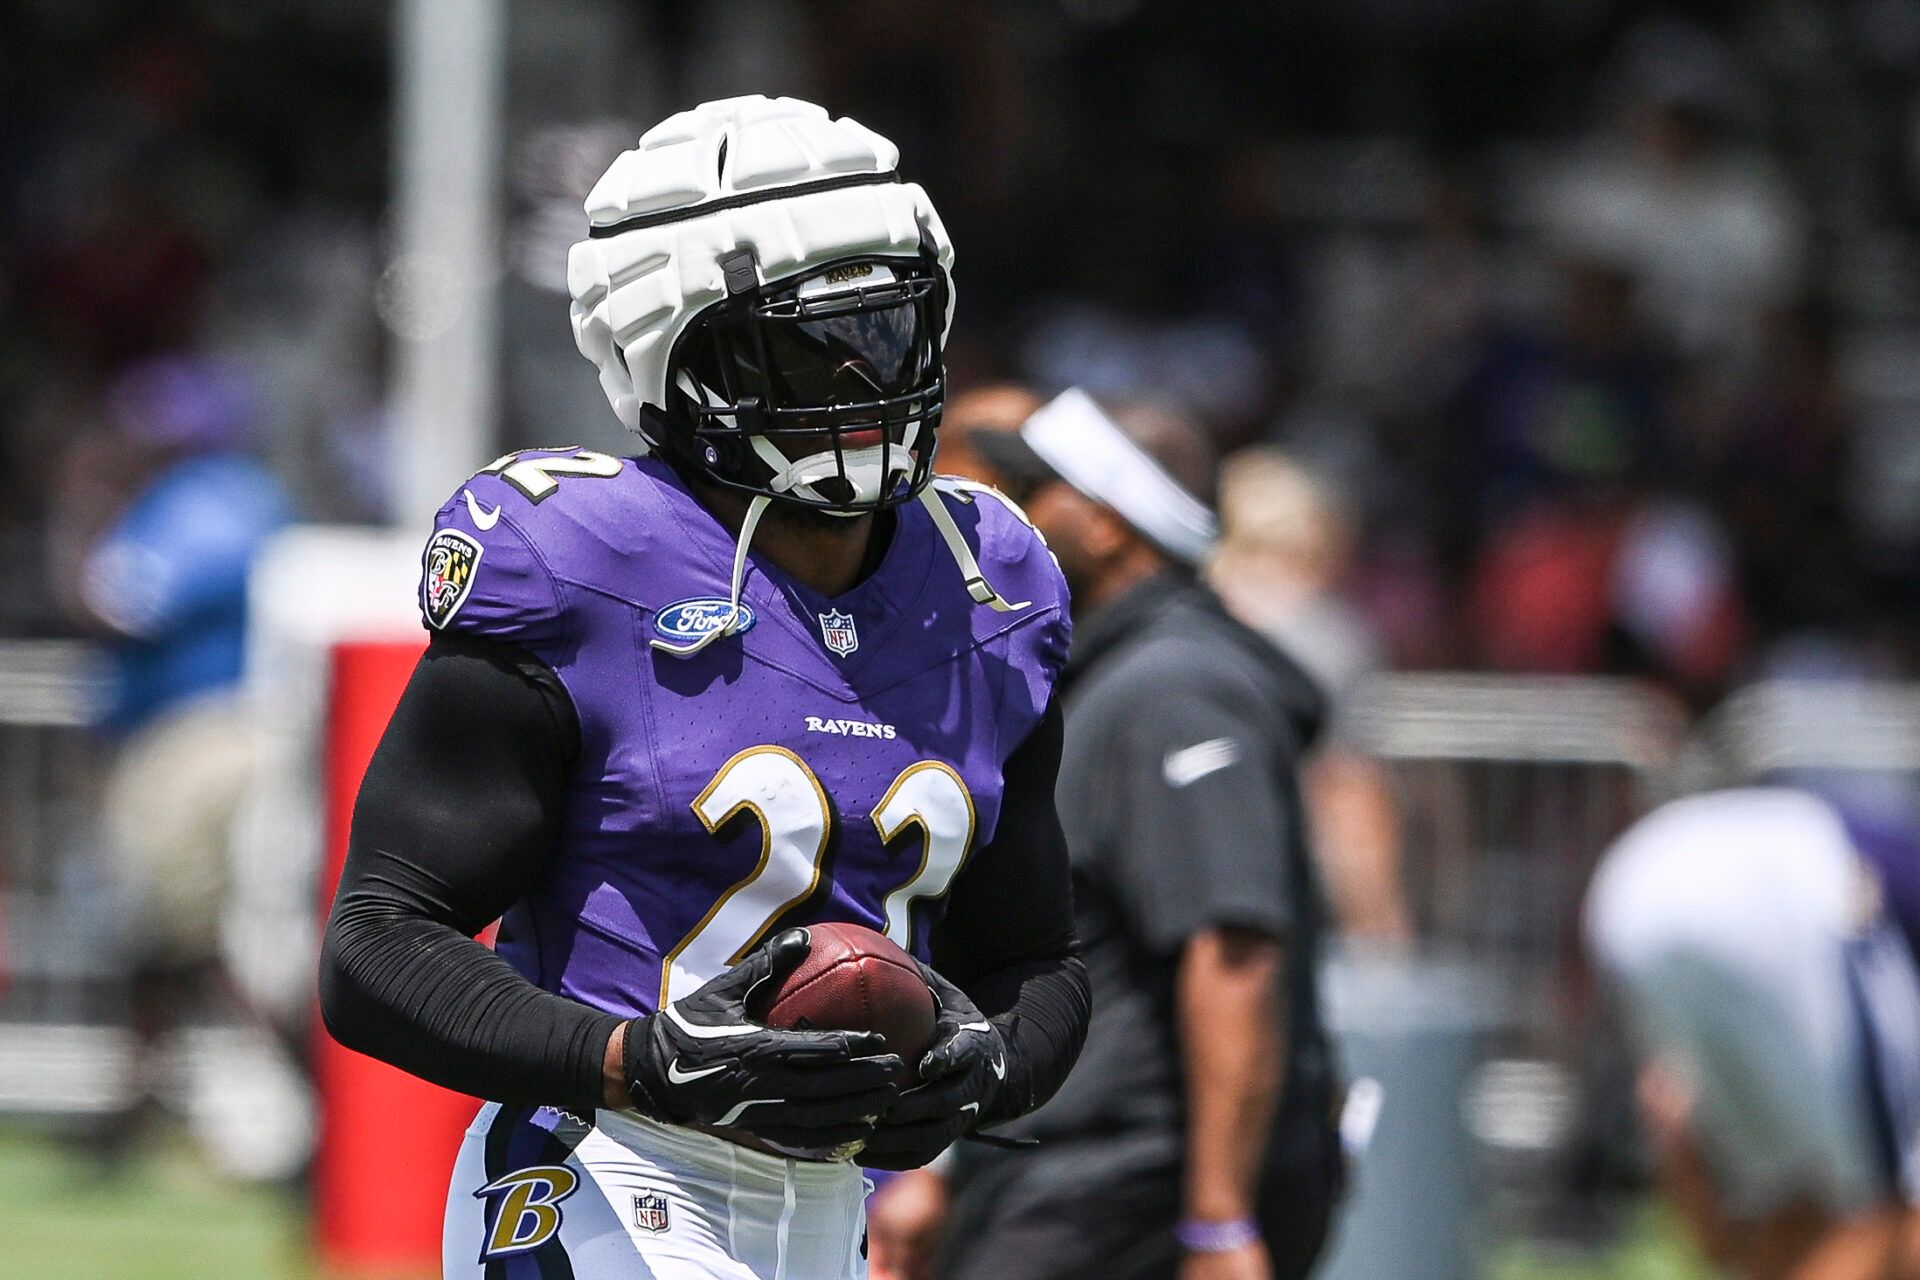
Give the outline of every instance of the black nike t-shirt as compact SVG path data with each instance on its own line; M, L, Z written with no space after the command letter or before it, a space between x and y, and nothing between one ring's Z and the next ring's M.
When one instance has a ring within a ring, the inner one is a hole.
M1321 700L1310 681L1270 644L1228 617L1208 591L1184 575L1163 575L1081 621L1066 677L1066 732L1057 797L1073 860L1077 926L1094 993L1094 1015L1082 1058L1060 1093L1019 1128L1051 1146L1113 1138L1138 1162L1178 1162L1183 1148L1184 1095L1175 994L1176 962L1189 939L1209 928L1239 926L1274 936L1286 946L1288 1113L1309 1095L1322 1116L1329 1074L1315 972L1325 914L1309 855L1296 765L1317 724Z

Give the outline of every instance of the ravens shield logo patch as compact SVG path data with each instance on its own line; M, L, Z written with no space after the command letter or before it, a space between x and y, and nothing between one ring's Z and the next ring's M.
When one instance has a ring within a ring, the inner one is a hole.
M443 629L467 599L472 587L474 575L483 552L481 544L462 532L443 529L434 535L425 552L422 588L422 610L429 623L436 629Z

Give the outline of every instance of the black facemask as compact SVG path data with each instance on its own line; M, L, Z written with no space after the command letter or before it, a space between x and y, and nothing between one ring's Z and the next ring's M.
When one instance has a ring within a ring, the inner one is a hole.
M839 511L881 509L913 498L930 479L936 429L945 394L940 340L945 321L945 277L929 259L875 258L840 261L799 281L743 291L705 313L683 336L671 362L673 417L691 427L680 447L681 461L725 487L763 493L794 504ZM879 443L879 437L848 438L875 429L912 455L913 465L870 501L856 502L845 474L845 452ZM821 497L770 490L772 470L750 445L752 436L764 437L791 457L831 450L840 458L842 474L810 485ZM699 390L698 398L684 384L688 378Z

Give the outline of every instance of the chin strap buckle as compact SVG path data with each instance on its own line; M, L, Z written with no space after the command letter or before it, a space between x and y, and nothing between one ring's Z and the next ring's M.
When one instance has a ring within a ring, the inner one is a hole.
M731 298L752 292L760 286L756 254L750 246L742 246L718 256L717 263L721 269L727 294Z

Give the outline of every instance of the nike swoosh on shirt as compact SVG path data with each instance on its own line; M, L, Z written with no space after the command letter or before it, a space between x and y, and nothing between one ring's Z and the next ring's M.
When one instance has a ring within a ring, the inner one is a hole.
M482 531L491 530L499 520L502 509L496 505L489 511L484 510L470 489L463 490L470 517L475 526Z
M990 1068L997 1079L1005 1080L1005 1062L1004 1057L996 1056L990 1063Z
M680 1061L677 1057L668 1066L666 1074L670 1084L682 1084L709 1076L726 1069L728 1064L723 1063L707 1068L691 1071L681 1070Z
M1169 752L1163 762L1163 778L1172 787L1183 788L1211 774L1229 768L1241 758L1240 744L1230 738L1216 738Z

